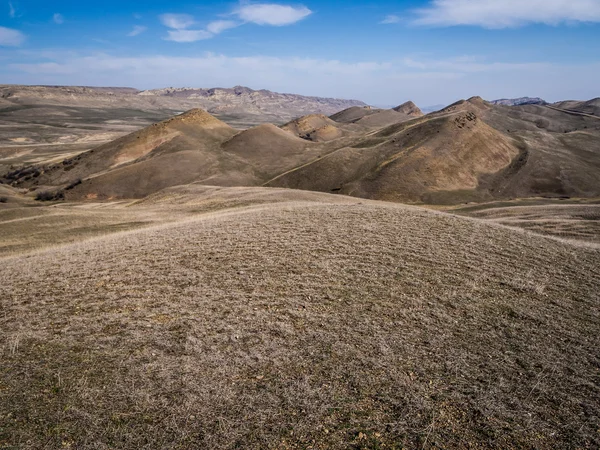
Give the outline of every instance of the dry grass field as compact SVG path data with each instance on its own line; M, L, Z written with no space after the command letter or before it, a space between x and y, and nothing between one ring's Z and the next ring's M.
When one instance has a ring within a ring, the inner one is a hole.
M94 209L121 217L163 217L141 229L99 234L92 240L45 249L33 244L0 260L0 449L391 448L598 448L600 444L600 250L592 244L579 244L504 226L495 222L412 207L325 194L256 188L219 188L193 185L165 190L136 203L103 205ZM11 208L12 213L39 210L39 223L52 219L51 208Z
M489 204L453 209L453 212L491 221L508 226L526 229L541 234L565 239L583 241L600 244L600 201L596 199L587 199L576 202L570 200L566 202L537 199L539 200L520 200L509 202L502 202L497 205Z

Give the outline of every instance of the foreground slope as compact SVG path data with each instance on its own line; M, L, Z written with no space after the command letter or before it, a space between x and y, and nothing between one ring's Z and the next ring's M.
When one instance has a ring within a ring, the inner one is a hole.
M597 448L600 392L598 380L600 255L599 251L468 219L391 204L380 204L338 196L294 197L289 190L285 202L212 213L167 226L133 232L22 257L0 259L0 345L3 363L0 367L0 446L26 448L234 448L239 447L322 448L433 447L478 448ZM190 186L184 194L175 189L150 201L168 212L169 196L177 196L180 205L204 194ZM214 208L218 208L219 192L211 193ZM132 208L147 208L143 201Z

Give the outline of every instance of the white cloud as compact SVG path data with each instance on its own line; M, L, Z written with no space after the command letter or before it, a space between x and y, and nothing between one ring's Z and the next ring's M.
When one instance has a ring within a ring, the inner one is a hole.
M16 10L14 6L11 2L8 3L9 7L9 17L11 18L15 18L16 16Z
M297 22L312 14L312 11L304 6L300 6L296 7L287 5L271 4L246 4L239 7L234 13L242 20L246 22L251 22L260 25L282 26L292 24Z
M190 15L186 14L164 14L159 17L161 21L166 27L171 28L177 30L181 30L186 29L195 24L194 18Z
M25 35L19 31L13 29L2 27L0 25L0 46L18 46L23 43L25 39Z
M213 34L219 34L228 29L235 28L239 24L233 21L221 20L211 22L207 26L207 31Z
M401 19L399 16L395 15L388 15L379 23L382 24L395 24L400 23Z
M549 25L557 25L562 23L591 22L600 22L600 1L596 0L433 0L429 7L422 9L416 10L417 18L414 23L418 25L443 26L469 25L490 28L501 28L521 26L532 23L541 23Z
M161 23L172 29L168 31L168 36L163 39L170 41L181 43L189 43L211 38L214 36L211 32L204 30L190 30L189 27L195 24L195 20L191 15L185 14L164 14L160 16Z
M309 9L303 6L295 7L276 4L244 4L231 14L238 16L242 23L231 20L216 20L209 23L205 29L189 29L197 23L192 16L187 14L164 14L160 16L161 23L170 29L165 40L183 43L188 43L211 38L229 29L235 28L246 23L253 23L261 25L283 26L294 23L313 13Z
M63 15L59 13L55 13L53 16L53 20L56 24L60 25L64 23L64 19Z
M212 38L215 35L205 30L193 30L182 29L178 30L168 30L168 36L165 40L181 43L189 43Z
M129 37L134 37L139 35L143 33L147 30L147 27L138 25L136 25L132 28L134 29L126 35Z

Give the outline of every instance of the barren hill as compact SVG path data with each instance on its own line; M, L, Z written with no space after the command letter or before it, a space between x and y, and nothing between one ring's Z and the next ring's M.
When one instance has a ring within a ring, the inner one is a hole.
M328 141L339 138L343 135L343 131L335 121L321 114L313 114L298 118L282 126L282 129L289 132L294 135L311 141L319 142Z
M505 106L492 104L477 96L454 103L438 112L423 116L409 103L387 111L355 106L330 117L314 115L300 117L280 128L267 124L239 132L205 112L197 110L156 125L60 163L42 167L36 166L15 170L4 177L4 182L21 188L44 189L66 189L60 193L68 198L139 198L169 186L194 182L226 186L272 186L340 193L372 199L447 204L538 196L551 197L600 197L600 122L597 117L546 105Z
M330 116L331 119L340 123L355 124L371 128L379 128L403 122L413 118L422 116L423 114L415 104L409 101L393 109L379 109L368 107L358 108L360 107L352 107Z
M351 145L337 150L318 160L271 180L267 185L345 193L361 197L399 201L421 201L427 203L453 203L517 197L546 196L592 197L600 195L600 123L593 117L576 116L539 105L529 105L513 107L491 105L477 96L454 104L437 113L393 125L371 133ZM361 121L376 115L365 115Z
M519 149L508 139L479 119L471 112L459 112L431 120L418 119L386 128L361 143L338 150L319 160L272 180L268 185L304 189L310 188L330 192L336 192L361 197L395 201L407 201L424 200L426 195L433 192L475 189L478 185L478 178L484 174L497 172L507 166L519 153Z
M195 182L201 182L208 185L243 186L259 185L288 170L318 158L326 148L293 135L272 124L265 124L239 132L203 110L196 109L154 125L59 163L47 166L17 170L8 174L7 180L16 186L33 188L40 191L60 193L48 198L87 199L107 199L140 198L156 192L166 187Z
M398 112L403 113L409 116L414 117L419 117L424 115L422 111L411 101L402 104L392 109Z
M104 204L103 210L140 220L159 211L166 218L190 208L184 220L0 260L0 419L0 446L36 448L402 448L599 448L600 437L597 431L600 394L598 381L600 306L598 301L600 256L598 249L531 234L486 222L406 206L317 193L251 188L210 188L194 185L169 189L128 207ZM59 204L57 210L72 221L80 208ZM50 225L49 219L22 220L19 227Z
M580 113L592 115L600 117L600 98L596 98L588 101L565 101L556 103L551 106L565 110Z

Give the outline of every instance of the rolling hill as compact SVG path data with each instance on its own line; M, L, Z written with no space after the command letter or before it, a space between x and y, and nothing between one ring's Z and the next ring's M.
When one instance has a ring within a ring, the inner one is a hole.
M564 110L580 113L592 115L600 117L600 98L596 98L588 101L565 101L556 103L551 106Z
M301 117L289 122L281 127L282 129L291 133L296 136L312 141L318 142L329 141L339 138L344 134L339 124L324 115L313 114Z
M63 189L62 194L71 199L141 198L169 186L197 182L209 185L282 187L340 193L369 199L436 204L446 204L528 197L592 197L600 195L600 120L592 115L568 111L549 105L496 106L477 96L425 116L410 102L388 111L355 106L328 117L321 115L303 116L280 127L266 124L240 132L201 110L194 110L54 165L19 169L3 178L7 184L34 189Z
M258 188L223 188L192 185L168 188L136 203L23 208L20 214L47 213L19 221L0 208L4 237L28 238L30 229L48 230L64 221L75 233L99 220L112 235L0 258L0 424L0 447L47 448L443 448L598 448L600 440L597 430L600 393L598 381L600 254L596 247L541 236L489 222L401 205L312 192ZM118 217L147 228L117 232ZM482 123L473 123L468 133L490 132ZM42 244L52 245L54 232ZM147 223L152 216L163 222Z

